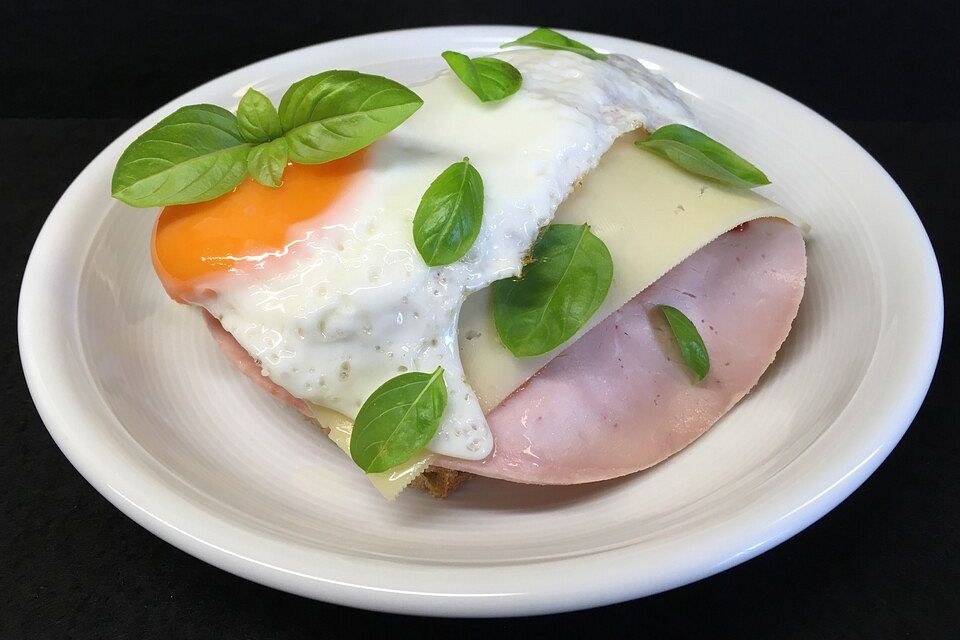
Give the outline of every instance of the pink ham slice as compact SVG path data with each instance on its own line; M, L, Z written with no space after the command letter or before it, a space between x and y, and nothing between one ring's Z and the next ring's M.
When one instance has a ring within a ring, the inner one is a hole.
M790 331L804 289L806 262L804 242L798 228L779 220L763 219L724 235L694 254L574 343L489 414L488 419L496 444L491 456L480 462L441 458L434 465L517 482L540 484L573 484L609 479L651 467L690 444L711 426L756 384ZM694 385L667 326L655 306L666 303L681 310L698 328L710 354L711 370L704 380Z
M494 452L480 462L439 457L434 465L517 482L539 484L574 484L608 479L636 472L664 460L697 439L756 384L788 334L803 293L806 271L805 247L800 231L789 223L766 218L725 234L688 258L560 354L487 416L495 439ZM694 385L663 319L655 308L659 303L677 307L697 324L711 357L711 371L701 383ZM309 415L306 405L260 374L260 367L215 319L207 315L207 323L224 353L247 375L273 395Z

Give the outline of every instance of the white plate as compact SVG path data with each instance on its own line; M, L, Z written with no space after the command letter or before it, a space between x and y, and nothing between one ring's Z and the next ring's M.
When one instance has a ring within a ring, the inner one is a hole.
M42 418L59 446L91 484L130 517L179 548L226 570L268 585L322 600L385 611L456 616L531 614L587 607L643 596L693 581L755 556L817 520L864 481L897 442L918 409L934 370L942 332L942 290L932 248L913 209L897 186L866 152L820 116L769 87L716 65L654 46L588 33L571 34L597 48L633 55L676 81L708 128L761 166L774 182L765 192L811 223L808 287L794 331L759 387L706 435L683 453L645 473L598 485L563 488L528 487L474 478L445 502L412 491L386 505L324 435L253 387L225 362L208 336L199 315L166 299L150 267L148 241L155 212L129 209L108 197L115 159L137 134L182 104L205 102L233 106L251 84L276 99L290 82L325 68L355 68L411 83L441 69L443 49L483 54L527 31L525 27L453 27L374 34L301 49L246 67L201 86L148 116L104 150L63 194L39 236L24 277L19 310L19 338L26 377Z

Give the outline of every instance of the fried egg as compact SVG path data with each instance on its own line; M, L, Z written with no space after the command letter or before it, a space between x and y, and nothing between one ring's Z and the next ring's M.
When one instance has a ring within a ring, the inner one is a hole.
M428 450L456 458L479 460L488 456L494 444L484 414L461 366L457 333L458 315L466 297L500 279L518 275L534 239L581 177L592 169L618 136L641 126L652 129L670 122L691 123L692 117L672 85L633 59L613 54L604 62L561 51L519 50L496 54L520 70L524 84L514 96L496 103L481 103L449 70L414 88L424 101L422 108L397 129L361 152L321 165L288 165L280 189L271 189L249 181L215 201L164 208L154 231L153 260L164 287L173 298L206 308L262 367L262 373L294 396L354 418L367 397L388 379L407 371L430 371L443 366L449 398L441 425ZM475 244L461 260L443 267L427 267L413 241L413 218L424 191L445 168L466 156L481 174L485 189L483 223Z

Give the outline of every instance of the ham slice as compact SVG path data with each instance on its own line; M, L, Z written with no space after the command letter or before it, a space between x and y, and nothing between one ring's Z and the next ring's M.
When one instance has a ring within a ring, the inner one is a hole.
M789 332L803 293L807 261L802 235L796 227L776 219L760 219L728 232L681 263L565 350L487 416L496 443L493 453L482 462L438 457L433 465L516 482L539 484L575 484L619 477L652 466L687 446L708 429L757 383ZM683 311L698 327L711 357L711 373L695 386L666 325L655 306L666 303ZM215 318L207 315L207 324L226 356L262 388L309 416L307 405L260 374L260 367Z
M707 430L757 383L789 332L804 290L806 259L803 238L798 228L776 219L762 219L725 234L691 256L574 343L489 414L488 421L496 442L492 455L479 462L440 457L433 462L438 466L521 483L572 484L608 479L629 474L654 465L690 444ZM694 385L670 331L656 305L674 305L696 324L710 354L711 370L704 380Z

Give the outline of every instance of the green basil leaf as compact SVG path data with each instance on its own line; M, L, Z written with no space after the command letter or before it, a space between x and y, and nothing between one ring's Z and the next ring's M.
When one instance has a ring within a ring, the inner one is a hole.
M608 56L598 52L587 46L550 29L544 28L538 28L530 33L514 41L501 45L501 49L513 46L527 46L548 49L569 51L594 60L606 60Z
M680 311L672 306L664 305L658 305L658 309L663 313L679 346L686 365L690 368L693 373L695 382L700 382L707 374L709 370L709 357L704 343L694 324Z
M442 368L438 367L432 374L417 372L404 373L388 381L374 391L361 408L355 420L350 442L350 454L355 463L368 473L382 472L404 462L425 447L437 432L447 401L447 392Z
M213 199L231 190L245 178L247 169L247 157L250 147L240 136L235 115L223 108L207 104L182 107L137 138L120 156L112 178L112 196L133 207L151 207L200 202Z
M533 246L531 262L524 267L520 277L501 280L494 284L494 321L501 342L517 357L535 356L549 352L573 337L598 309L606 296L612 280L613 263L606 245L592 233L588 225L555 224L546 227Z
M441 55L461 81L483 102L497 101L516 93L522 82L522 77L519 71L507 62L495 58L483 57L472 59L465 55L454 51L446 51Z
M255 181L267 187L276 188L281 185L283 173L287 165L287 143L283 137L268 142L260 144L251 151L248 158L248 172Z
M290 159L295 162L311 164L326 162L346 156L366 146L400 125L422 105L422 99L403 85L383 77L348 71L334 70L311 76L292 85L282 97L279 108L279 117L288 143Z
M478 236L482 220L484 195L482 178L466 157L462 162L452 164L433 181L424 194L416 212L413 223L413 234L416 247L428 266L437 266L451 264L465 255Z
M283 133L278 113L271 101L262 93L250 88L241 99L237 109L238 128L243 139L252 143L265 143L280 137Z
M647 140L639 140L635 143L638 147L650 150L668 159L685 170L737 188L751 188L771 183L766 175L752 164L728 148L699 131L680 124L671 124L658 128Z

